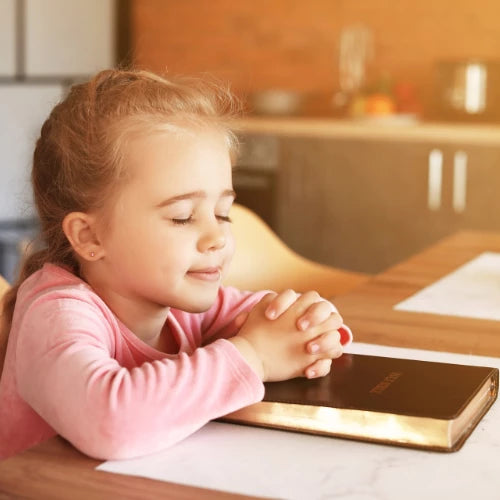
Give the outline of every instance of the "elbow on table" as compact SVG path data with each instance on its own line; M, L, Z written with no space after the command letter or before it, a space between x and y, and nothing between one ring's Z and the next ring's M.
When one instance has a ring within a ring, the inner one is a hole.
M129 459L157 451L160 449L158 441L145 436L143 430L136 428L125 428L112 421L102 425L96 425L91 429L87 429L86 433L65 437L70 441L73 446L86 455L99 460L116 460Z

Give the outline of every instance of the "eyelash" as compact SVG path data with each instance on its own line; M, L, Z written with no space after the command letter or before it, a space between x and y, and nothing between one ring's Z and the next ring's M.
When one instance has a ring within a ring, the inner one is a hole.
M171 219L172 222L176 225L186 225L192 222L194 217L190 216L189 218L185 219ZM217 219L221 222L226 222L231 223L232 221L230 217L228 216L216 216Z

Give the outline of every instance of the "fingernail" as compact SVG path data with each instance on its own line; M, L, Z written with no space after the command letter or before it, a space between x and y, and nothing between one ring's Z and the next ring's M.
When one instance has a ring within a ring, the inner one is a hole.
M313 353L317 352L319 349L319 345L317 344L314 344L310 345L310 352Z
M275 319L276 315L276 311L275 310L271 310L267 312L267 317L270 319Z
M301 330L306 330L309 326L310 324L308 320L305 319L300 321L299 326Z
M308 378L314 378L316 375L316 371L314 370L309 370L307 373Z

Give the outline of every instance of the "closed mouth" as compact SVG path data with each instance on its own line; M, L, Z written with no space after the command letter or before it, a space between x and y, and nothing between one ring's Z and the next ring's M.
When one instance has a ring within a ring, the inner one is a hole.
M186 273L189 277L203 281L218 281L221 276L221 269L218 267L209 267L211 268L197 269L190 270Z

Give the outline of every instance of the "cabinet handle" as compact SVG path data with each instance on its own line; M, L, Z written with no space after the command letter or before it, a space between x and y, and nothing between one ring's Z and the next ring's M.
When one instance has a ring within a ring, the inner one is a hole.
M437 149L433 149L429 154L428 163L428 206L429 210L436 211L440 209L441 205L442 178L443 155L441 150Z
M462 151L457 151L454 156L453 181L453 208L456 213L461 213L465 211L466 207L466 196L467 174L467 165L468 157L466 153Z

